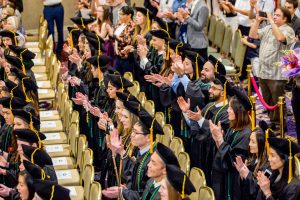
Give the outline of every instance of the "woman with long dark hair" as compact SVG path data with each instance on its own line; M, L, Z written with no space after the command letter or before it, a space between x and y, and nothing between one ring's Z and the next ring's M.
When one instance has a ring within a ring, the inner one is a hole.
M256 199L259 200L267 199L270 200L276 199L281 200L296 200L300 199L300 183L299 179L295 175L295 160L294 155L300 152L300 146L293 142L288 139L282 138L269 138L268 141L270 145L270 153L268 158L270 165L272 171L269 179L263 171L259 171L257 175L258 184L260 188Z
M258 171L262 171L269 170L268 154L269 150L269 146L267 142L268 137L274 137L273 132L269 129L267 124L264 120L259 123L259 128L257 128L250 134L249 151L250 155L249 159L244 162L240 156L237 156L234 164L242 179L242 200L252 199L256 198L259 187L257 184L257 175Z
M234 96L229 100L228 114L228 118L230 122L230 127L225 135L223 131L222 132L221 121L215 126L210 120L210 130L212 134L213 139L216 143L217 149L213 162L212 173L212 188L214 189L215 193L216 200L224 199L224 197L228 197L228 199L237 200L241 200L240 177L239 173L234 166L235 157L239 155L243 156L243 160L246 156L247 158L248 151L250 132L251 134L250 123L250 118L247 112L252 109L252 105L249 99L246 94L245 94L237 88L232 89Z

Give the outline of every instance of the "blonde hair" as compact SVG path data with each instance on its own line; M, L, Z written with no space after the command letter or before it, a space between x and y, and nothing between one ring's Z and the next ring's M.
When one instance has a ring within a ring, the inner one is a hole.
M181 196L178 192L170 183L167 178L165 178L165 182L167 187L168 193L168 200L182 200Z

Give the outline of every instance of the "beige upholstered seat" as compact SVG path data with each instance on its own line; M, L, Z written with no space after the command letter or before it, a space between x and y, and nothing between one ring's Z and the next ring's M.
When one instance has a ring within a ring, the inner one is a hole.
M183 143L181 139L177 137L174 137L171 142L170 144L170 148L178 158L178 154L181 152L184 152L184 148Z
M204 172L200 169L195 167L193 167L190 172L190 173L189 177L194 186L196 190L196 192L195 192L190 195L190 199L194 199L197 200L199 197L200 192L200 188L203 186L206 186L206 181Z
M190 158L188 154L189 153L184 152L180 152L178 155L178 159L180 166L181 170L184 172L188 175L190 170Z
M101 200L101 197L102 191L100 183L99 183L95 181L93 181L90 189L89 199L92 200Z
M80 184L80 175L77 169L69 169L65 170L56 170L55 172L58 180L58 184L65 186L79 186Z

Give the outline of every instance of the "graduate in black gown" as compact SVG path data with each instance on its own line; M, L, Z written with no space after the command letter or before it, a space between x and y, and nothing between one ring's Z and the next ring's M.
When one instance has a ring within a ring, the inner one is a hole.
M235 157L241 155L243 159L247 158L249 142L250 132L251 134L250 123L251 121L248 113L252 108L251 102L245 93L238 88L234 87L231 92L235 95L230 99L227 113L228 111L228 119L230 122L230 127L225 134L223 130L220 122L216 125L210 120L209 124L212 137L216 144L217 150L213 160L212 173L212 187L215 193L216 200L228 199L237 200L241 199L241 189L240 176L234 165Z
M42 173L46 174L42 176L40 176L40 180L41 179L44 177L45 180L50 180L57 183L58 180L57 179L56 175L52 161L51 157L49 156L47 152L41 149L38 149L38 148L26 145L21 145L24 154L23 161L28 161L35 165L39 167L41 172ZM26 166L23 162L23 164L26 169Z
M184 115L189 122L191 130L190 132L191 142L190 156L191 160L191 167L197 167L203 169L206 177L207 185L211 186L211 181L212 159L214 158L216 150L214 141L211 135L209 124L209 119L215 124L221 123L222 128L226 133L229 128L230 124L227 111L228 109L228 103L227 96L231 95L230 87L231 88L230 84L225 77L221 75L217 75L215 80L211 82L211 86L209 90L209 98L211 102L205 106L202 110L198 107L197 111L186 110ZM184 108L187 104L181 99L178 100L180 106Z
M148 164L150 160L151 155L150 151L156 148L156 143L151 143L151 141L154 141L156 134L162 134L163 132L162 127L158 123L144 108L140 107L139 116L139 121L135 123L131 135L131 144L135 149L130 153L120 146L116 151L121 155L123 166L123 174L125 174L127 178L125 183L127 189L124 190L123 198L130 199L131 191L136 191L140 197L142 195L149 177L147 175ZM130 102L133 107L140 105L135 103ZM112 144L114 146L116 146L116 143ZM150 131L151 128L154 131ZM126 101L124 104L126 105Z
M172 151L172 150L160 143L157 143L155 151L151 154L150 160L148 164L147 175L149 179L146 184L142 194L141 196L138 191L134 190L126 189L122 190L122 194L125 199L132 200L138 199L147 200L159 200L160 196L158 191L160 187L160 181L165 177L166 173L166 165L170 164L179 167L179 164L177 159L175 155Z
M196 190L193 184L187 175L178 167L174 165L167 165L166 168L167 175L165 179L161 182L161 186L159 190L161 200L168 200L172 199L181 200L187 200L191 199L186 195L189 195L194 192L196 192Z
M138 44L137 50L136 61L135 59L134 77L140 84L141 91L145 92L146 96L148 100L153 100L155 104L155 111L163 111L161 104L158 97L158 88L147 82L144 78L145 75L154 74L158 74L161 70L165 60L169 60L169 55L164 56L165 52L164 47L166 43L165 39L169 37L168 32L162 29L158 30L151 30L150 32L152 36L151 42L152 46L148 48L146 44ZM169 48L169 45L166 46Z
M300 146L288 139L272 137L267 139L270 146L270 152L268 160L269 160L271 170L271 174L269 179L262 170L257 173L257 179L260 189L256 198L256 200L264 200L262 199L273 200L277 199L280 200L296 200L300 199L300 182L298 178L295 174L295 162L294 158L295 154L300 153Z
M60 200L64 199L65 200L70 200L70 190L62 186L57 184L54 182L46 180L35 179L34 181L35 191L36 191L35 196L36 199L45 199Z
M36 54L32 52L26 48L13 45L9 45L9 49L11 50L10 54L17 57L21 62L24 65L25 71L24 73L23 68L24 67L20 67L22 68L22 72L26 75L30 77L32 81L36 84L36 81L35 76L32 70L31 69L34 65L33 61L31 60L35 58Z
M271 170L268 160L269 145L267 139L270 137L275 137L275 135L269 127L265 121L259 121L259 127L255 128L250 136L249 151L249 159L245 163L240 156L237 156L235 160L236 160L234 164L236 168L239 173L242 180L241 184L242 190L242 195L241 200L249 200L256 199L257 194L259 189L259 185L257 183L257 174L259 170L265 172L265 170Z

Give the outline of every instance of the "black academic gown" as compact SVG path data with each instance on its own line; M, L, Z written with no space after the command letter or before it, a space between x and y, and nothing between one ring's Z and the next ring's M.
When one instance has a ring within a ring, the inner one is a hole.
M12 134L13 126L11 125L7 125L6 123L1 127L0 132L1 145L0 147L2 151L9 152L9 147L12 147L12 143L11 145L12 139Z
M275 183L275 180L277 176L278 176L278 172L273 175L271 175L270 180L271 184L271 188L272 196L271 196L266 200L299 200L300 198L300 182L298 178L294 177L293 178L289 184L283 184L282 189L280 190L277 189L280 187L278 183L279 182ZM260 189L259 191L256 200L262 200L266 199L262 191ZM273 192L276 190L277 190L277 192Z
M256 163L253 161L248 164L248 166L249 172L246 178L241 181L241 183L242 195L241 200L255 200L257 196L259 189L259 185L257 184L257 180L255 176L254 175L254 171L256 167L257 163ZM257 170L262 171L264 172L267 169L271 170L268 162L267 162L259 169Z
M190 125L191 129L190 134L191 132L191 138L192 140L190 152L191 162L191 167L197 167L203 169L206 177L207 184L211 187L211 178L212 162L216 152L216 146L214 141L211 135L209 124L210 119L214 124L218 124L220 120L222 128L226 133L230 125L228 118L227 108L228 110L228 104L224 105L225 106L216 107L214 103L208 103L202 110L202 115L205 119L203 123L201 129L198 123L192 120Z
M143 192L141 196L140 195L138 191L135 191L128 189L123 190L122 194L125 200L160 200L160 195L158 191L160 186L154 188L154 181L153 179L149 179L147 182Z
M144 190L146 186L146 184L149 179L148 175L147 177L147 172L148 168L147 166L150 160L151 155L149 150L142 155L139 154L139 151L135 151L133 155L135 159L131 158L131 159L127 157L125 160L125 163L131 162L130 165L130 170L126 173L128 173L128 179L126 185L130 190L133 190L138 192L140 196L142 195Z
M144 77L146 75L155 74L159 74L164 63L164 61L163 54L158 54L157 50L156 50L152 47L150 47L147 55L148 61L145 66L145 70L140 67L140 59L138 55L134 53L134 74L135 80L137 80L140 84L140 88L143 93L144 91L148 100L153 100L155 104L155 110L156 112L161 111L163 111L159 98L159 88L158 88L145 80Z
M227 132L225 136L224 141L220 146L217 151L213 161L212 174L213 179L212 180L212 187L215 193L216 200L241 200L241 191L240 176L234 165L235 160L236 156L240 155L244 156L239 152L248 152L249 140L251 132L250 128L245 128L240 131L234 131L231 127Z

